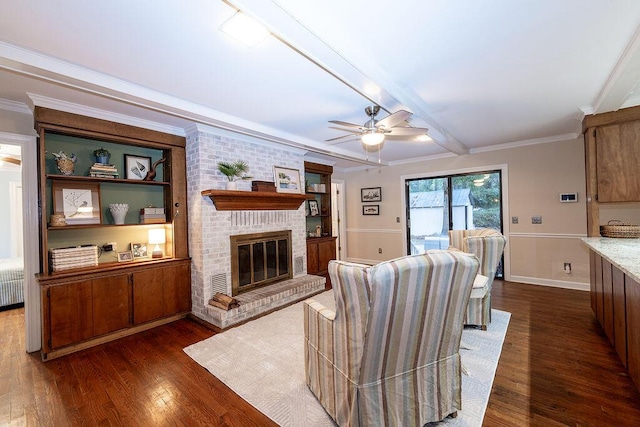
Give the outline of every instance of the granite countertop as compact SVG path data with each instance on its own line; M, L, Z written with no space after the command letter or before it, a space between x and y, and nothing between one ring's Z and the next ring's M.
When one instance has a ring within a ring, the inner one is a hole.
M636 281L640 283L640 239L634 238L615 238L593 237L582 238L583 242L592 249L610 262Z

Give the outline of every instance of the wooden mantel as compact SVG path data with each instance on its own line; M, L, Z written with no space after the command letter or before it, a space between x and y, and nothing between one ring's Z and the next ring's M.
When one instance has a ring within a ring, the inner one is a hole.
M217 210L224 211L263 210L297 210L304 201L315 197L313 195L286 193L251 191L211 190L201 191L201 195L210 197Z

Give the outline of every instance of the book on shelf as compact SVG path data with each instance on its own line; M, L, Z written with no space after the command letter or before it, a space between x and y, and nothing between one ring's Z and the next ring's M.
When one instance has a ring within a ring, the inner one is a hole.
M143 218L141 215L140 220L140 224L163 224L166 222L166 218L164 216L156 218Z
M165 215L165 208L159 208L150 206L140 209L140 214L143 215Z

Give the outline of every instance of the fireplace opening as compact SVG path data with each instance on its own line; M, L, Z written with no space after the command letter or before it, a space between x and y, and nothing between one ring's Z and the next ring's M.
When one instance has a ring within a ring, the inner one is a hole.
M292 278L292 265L291 230L230 236L231 252L232 296L263 286Z

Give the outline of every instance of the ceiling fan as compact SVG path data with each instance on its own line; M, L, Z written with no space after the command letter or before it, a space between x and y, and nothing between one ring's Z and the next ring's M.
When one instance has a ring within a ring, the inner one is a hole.
M341 129L351 134L344 135L326 140L325 142L336 144L348 141L359 137L366 148L377 146L383 143L386 136L399 137L403 139L413 139L418 136L422 135L426 136L427 128L418 128L398 125L412 117L412 113L404 110L400 110L378 121L375 117L381 109L378 105L373 105L365 108L365 112L370 119L362 125L355 124L342 121L334 120L328 121L347 129Z

